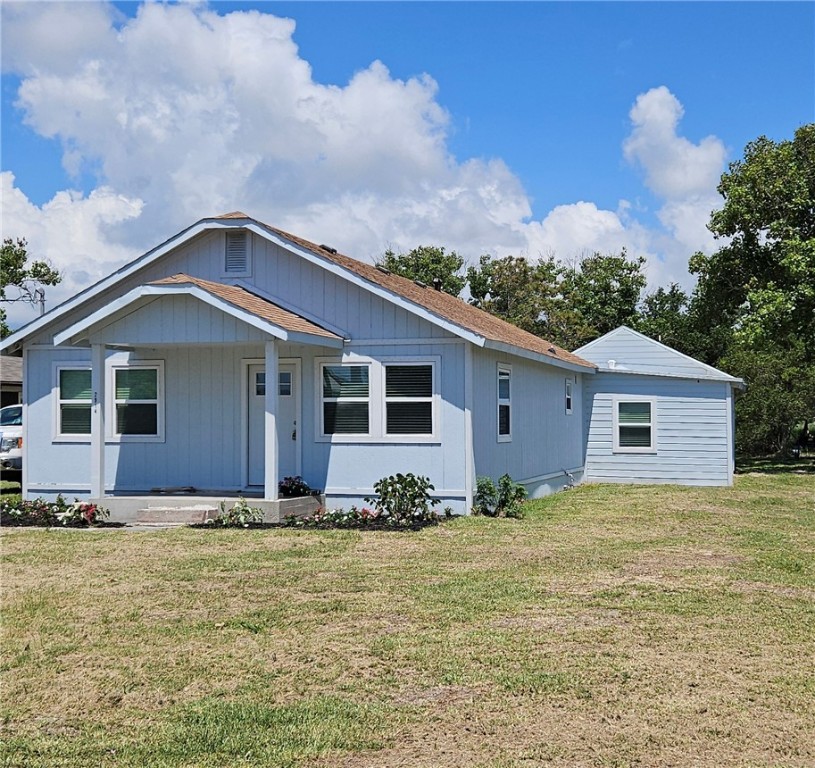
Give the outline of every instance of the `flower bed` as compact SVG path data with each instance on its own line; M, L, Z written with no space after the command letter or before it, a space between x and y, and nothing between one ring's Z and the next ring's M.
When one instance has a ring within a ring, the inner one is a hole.
M103 524L109 515L109 511L103 507L76 499L73 503L67 502L60 494L55 501L47 501L41 498L30 500L23 500L19 497L6 498L0 501L0 525L7 526L77 527L97 526Z

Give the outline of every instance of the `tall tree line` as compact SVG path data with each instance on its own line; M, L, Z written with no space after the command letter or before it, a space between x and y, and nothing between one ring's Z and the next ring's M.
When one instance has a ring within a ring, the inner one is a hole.
M815 420L815 123L800 127L792 140L775 142L763 136L747 145L743 158L730 164L719 185L723 206L711 214L709 227L721 245L713 254L694 253L688 267L698 280L690 295L674 283L643 295L645 287L644 259L622 253L592 253L573 264L550 257L533 260L522 256L480 257L477 264L466 267L463 256L439 246L420 246L407 253L386 252L380 264L398 274L438 286L452 295L464 295L470 303L567 349L574 349L623 324L745 380L748 389L737 398L737 450L747 454L778 453L802 437Z

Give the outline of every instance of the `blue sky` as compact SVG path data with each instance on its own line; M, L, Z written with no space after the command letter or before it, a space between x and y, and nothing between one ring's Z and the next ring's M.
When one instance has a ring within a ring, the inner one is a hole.
M235 208L368 259L390 246L405 248L430 241L456 248L474 261L481 252L576 257L588 251L626 248L646 256L652 285L673 280L692 285L685 268L692 250L714 247L703 231L720 173L757 135L790 139L798 126L815 120L815 3L298 3L216 2L172 9L128 3L68 5L44 3L3 3L3 236L27 236L34 250L70 274L57 299L205 215ZM229 49L235 61L214 66L205 48L231 34L247 41ZM273 16L292 19L297 27L270 27L258 22ZM235 132L231 143L219 142L225 131ZM212 95L213 114L200 104ZM199 37L198 47L178 44Z

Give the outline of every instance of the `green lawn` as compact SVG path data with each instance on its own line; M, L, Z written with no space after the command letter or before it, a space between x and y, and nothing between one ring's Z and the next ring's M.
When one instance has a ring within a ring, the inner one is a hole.
M585 486L530 505L526 520L459 519L415 533L281 530L3 530L2 725L0 764L8 766L330 766L466 766L509 768L533 766L813 766L815 757L815 481L811 473L744 474L733 489Z

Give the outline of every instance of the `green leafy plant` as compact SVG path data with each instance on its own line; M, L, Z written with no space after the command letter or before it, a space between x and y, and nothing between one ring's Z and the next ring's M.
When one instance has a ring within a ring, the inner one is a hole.
M221 501L220 508L220 515L207 521L207 523L218 527L240 527L247 528L254 525L259 525L263 523L264 515L263 509L251 507L243 497L240 497L231 508L226 509L226 502Z
M436 521L437 517L433 509L441 501L432 498L430 494L435 488L427 477L411 474L398 474L380 479L373 485L377 497L366 497L365 501L373 504L381 519L387 520L389 524L397 526Z
M527 491L522 485L515 483L507 473L500 477L497 485L490 477L477 477L473 510L473 514L499 517L523 518L524 514L523 504L527 496Z

